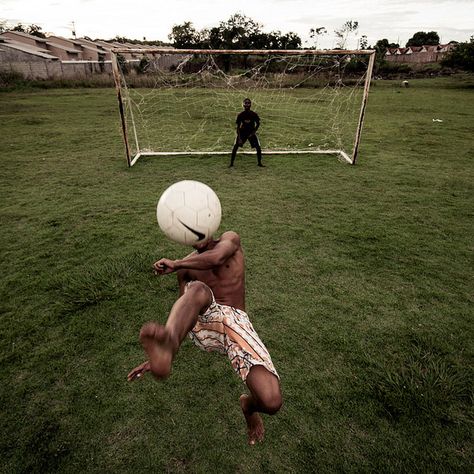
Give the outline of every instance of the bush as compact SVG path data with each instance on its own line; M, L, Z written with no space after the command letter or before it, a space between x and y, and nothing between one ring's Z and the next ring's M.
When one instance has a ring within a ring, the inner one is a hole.
M0 91L5 92L17 89L43 89L66 88L92 88L113 87L114 84L112 79L109 74L97 74L88 78L72 79L65 79L61 78L53 79L25 79L21 73L15 72L0 72Z
M136 69L137 73L142 74L146 72L147 72L148 69L150 64L150 60L145 56L143 57L142 57L139 63L136 67Z
M24 85L25 81L23 75L17 72L0 72L0 88L7 88L9 89L13 87Z
M379 66L377 70L376 74L384 76L389 76L406 75L412 72L412 69L410 65L405 63L396 63L385 61L383 61Z
M442 65L446 67L456 68L464 70L474 72L474 40L469 41L471 42L459 43L456 48L447 55L441 62Z

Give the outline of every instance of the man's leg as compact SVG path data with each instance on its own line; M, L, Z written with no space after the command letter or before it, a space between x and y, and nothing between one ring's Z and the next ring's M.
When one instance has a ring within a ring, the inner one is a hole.
M234 162L236 157L237 149L238 151L239 145L236 143L235 142L233 149L232 148L231 161L229 167L233 167Z
M246 384L250 391L249 395L245 394L240 396L240 404L247 423L248 433L248 442L252 445L263 440L264 434L264 429L263 422L258 412L272 415L278 412L282 404L282 397L280 385L278 378L263 366L257 365L250 370L246 380Z
M149 358L151 372L157 378L165 378L170 374L172 361L182 342L190 330L195 326L199 314L203 313L208 308L212 301L212 297L209 288L198 280L188 285L186 291L174 304L169 315L165 327L154 322L149 322L143 325L140 332L140 341Z
M261 149L259 144L256 148L256 149L258 164L259 167L263 167L266 166L262 164L262 154Z
M265 167L262 163L262 153L258 137L255 133L254 135L253 135L249 138L252 147L255 148L257 156L258 164L259 167Z

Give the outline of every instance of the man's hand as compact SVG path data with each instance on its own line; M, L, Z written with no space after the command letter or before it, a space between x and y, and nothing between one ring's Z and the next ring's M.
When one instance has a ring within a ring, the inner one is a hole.
M142 377L146 372L150 371L150 363L149 361L145 361L145 362L135 368L128 374L127 379L129 381L133 381L138 379Z
M153 270L156 275L162 275L171 273L175 271L175 262L172 260L164 258L162 258L153 264Z

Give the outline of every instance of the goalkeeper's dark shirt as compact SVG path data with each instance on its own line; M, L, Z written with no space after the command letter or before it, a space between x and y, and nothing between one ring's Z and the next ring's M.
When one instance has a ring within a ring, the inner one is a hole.
M237 115L236 123L239 129L240 136L248 136L255 132L259 125L260 121L258 114L251 110L245 110Z

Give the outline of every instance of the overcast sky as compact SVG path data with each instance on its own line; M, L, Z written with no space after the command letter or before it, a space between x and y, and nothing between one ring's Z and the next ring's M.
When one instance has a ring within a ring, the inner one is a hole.
M334 31L348 20L359 21L359 32L350 39L346 47L355 48L361 35L367 35L369 44L374 45L378 39L386 38L391 42L398 42L403 46L416 31L437 31L443 44L452 40L467 41L474 32L474 0L248 0L235 1L219 0L72 0L0 0L0 20L15 25L19 22L41 26L44 32L71 38L72 26L74 21L77 36L110 39L118 35L130 38L167 41L173 25L191 21L198 30L218 25L220 21L226 21L233 13L241 13L263 25L263 31L269 32L275 30L285 33L292 31L298 34L303 41L303 46L315 46L308 41L310 28L325 27L328 33L319 39L317 46L321 48L331 48L335 46Z

